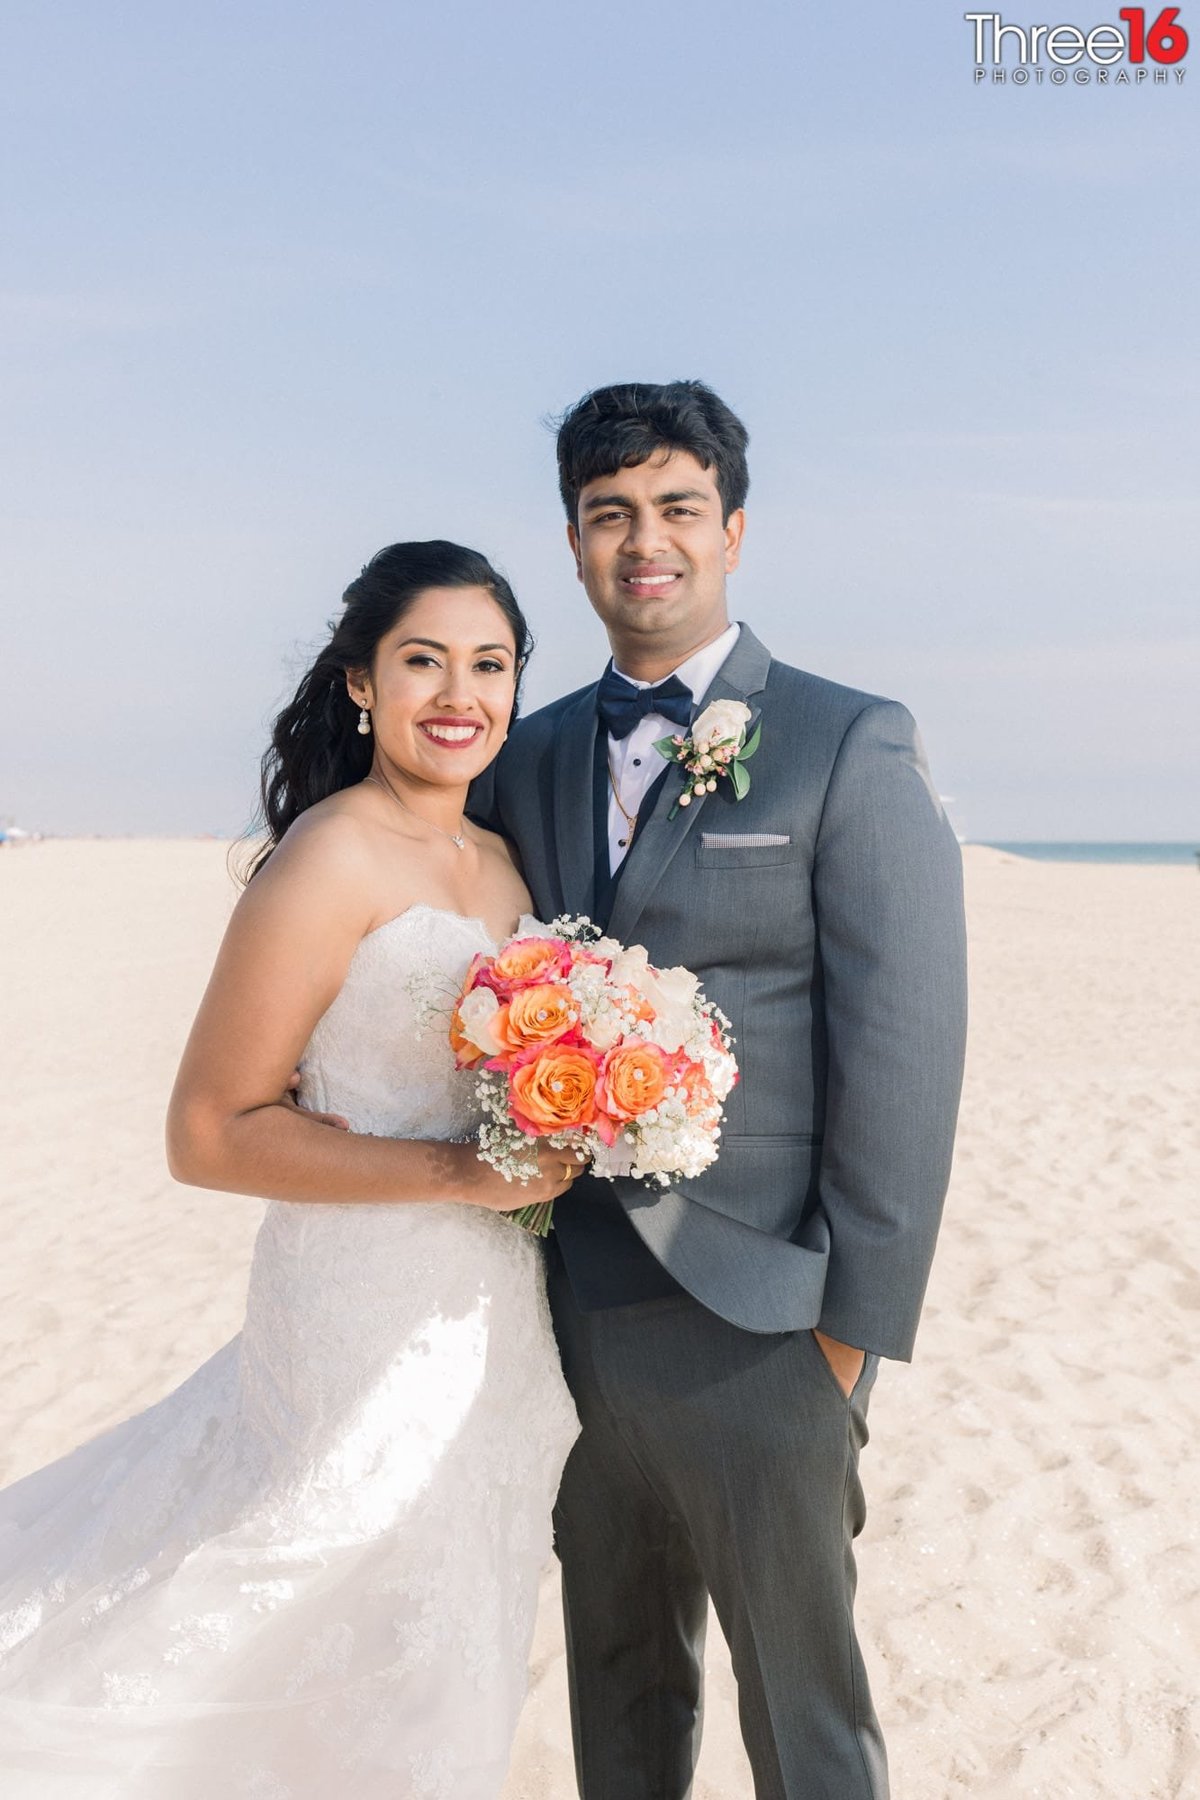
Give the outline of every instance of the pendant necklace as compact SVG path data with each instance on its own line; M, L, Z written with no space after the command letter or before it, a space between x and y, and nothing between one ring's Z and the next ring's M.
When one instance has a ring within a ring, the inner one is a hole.
M365 778L381 788L387 794L410 816L429 826L451 842L460 851L465 850L465 838L461 831L457 833L449 832L417 813L405 803L388 782L374 774L368 774Z
M627 848L636 830L638 813L628 813L621 798L610 760L607 765L610 784L615 801L622 816L626 822L626 836L618 838L618 847Z

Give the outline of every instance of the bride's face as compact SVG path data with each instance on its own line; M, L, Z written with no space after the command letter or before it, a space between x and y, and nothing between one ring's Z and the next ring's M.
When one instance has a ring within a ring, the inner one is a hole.
M365 692L378 754L400 774L420 783L440 786L465 784L490 763L502 745L512 713L517 672L513 630L493 598L484 588L433 588L423 592L379 644L369 677L349 687L356 700Z

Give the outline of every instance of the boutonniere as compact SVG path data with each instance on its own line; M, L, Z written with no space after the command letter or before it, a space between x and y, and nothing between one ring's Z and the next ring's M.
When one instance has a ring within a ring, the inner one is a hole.
M752 710L742 702L718 700L711 703L694 721L689 735L678 734L656 741L655 748L668 760L680 764L686 772L686 785L668 816L673 818L678 809L690 805L693 799L715 791L719 779L727 778L731 783L735 799L740 801L749 790L750 776L744 765L758 748L761 735L761 722L746 741L746 729Z

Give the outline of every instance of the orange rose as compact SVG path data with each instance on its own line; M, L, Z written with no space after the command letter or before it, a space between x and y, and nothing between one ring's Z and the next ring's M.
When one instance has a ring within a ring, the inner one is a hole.
M553 981L567 973L570 966L569 946L562 940L532 937L514 940L492 960L484 978L501 994L506 995L518 987L531 983Z
M546 1135L570 1127L592 1124L595 1114L595 1097L599 1059L592 1053L580 1048L548 1044L533 1053L530 1059L513 1072L510 1081L509 1111L516 1124L530 1136Z
M519 989L506 1005L502 1005L491 1026L494 1035L511 1051L524 1049L534 1044L554 1041L564 1036L576 1023L577 1015L573 996L567 987L556 984L540 984Z
M672 1074L672 1063L656 1045L636 1041L628 1041L609 1052L604 1065L601 1104L612 1117L628 1119L650 1110L661 1101Z

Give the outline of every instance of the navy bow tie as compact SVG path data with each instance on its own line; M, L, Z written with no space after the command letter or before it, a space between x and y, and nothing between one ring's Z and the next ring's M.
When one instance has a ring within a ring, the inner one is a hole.
M597 706L600 719L609 734L618 739L625 738L649 713L656 713L685 728L690 724L693 701L692 690L675 675L656 686L638 687L609 667L598 685Z

